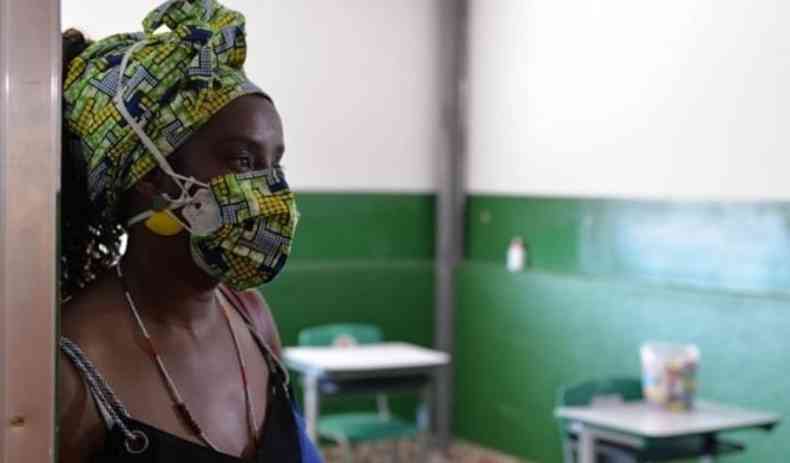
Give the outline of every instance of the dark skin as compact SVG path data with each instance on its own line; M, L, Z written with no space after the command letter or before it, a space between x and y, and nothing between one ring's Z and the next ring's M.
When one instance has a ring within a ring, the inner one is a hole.
M239 375L239 364L230 332L216 297L218 282L195 265L190 252L188 232L166 238L152 233L141 223L130 228L128 246L122 265L135 304L170 374L190 410L209 438L223 452L237 456L250 456L255 449L248 427L243 387ZM79 294L63 308L61 332L78 344L93 362L135 419L187 440L204 445L177 416L165 384L157 368L143 348L144 340L123 295L121 283L113 270ZM246 95L228 104L168 159L176 172L205 182L214 177L229 173L263 169L279 164L284 152L282 123L274 105L259 95ZM60 463L84 463L103 446L106 435L105 427L79 373L62 355L58 388L58 410L60 422ZM269 372L260 349L239 315L231 310L231 321L238 336L247 367L258 433L262 426L268 401ZM164 192L176 198L179 190L168 176L157 169L139 182L127 195L127 216L150 209L154 198ZM276 353L280 347L276 329L263 299L258 299L261 318L255 325Z

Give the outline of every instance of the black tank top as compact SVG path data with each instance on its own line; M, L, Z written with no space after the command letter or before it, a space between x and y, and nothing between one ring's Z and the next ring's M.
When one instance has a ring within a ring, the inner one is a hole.
M235 303L231 303L244 318L266 360L270 373L270 398L268 402L265 421L255 453L246 459L222 453L156 428L132 418L110 387L78 346L65 337L60 340L60 348L82 375L101 415L107 425L107 436L102 449L92 458L91 463L172 463L177 462L206 463L272 462L322 463L315 446L306 438L302 423L293 401L287 373L266 344L254 328L248 315Z

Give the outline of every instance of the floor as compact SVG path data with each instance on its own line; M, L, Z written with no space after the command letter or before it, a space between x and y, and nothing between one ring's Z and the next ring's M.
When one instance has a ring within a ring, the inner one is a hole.
M467 442L455 441L445 456L437 452L431 456L430 463L530 463L511 456L508 456L492 450L482 448ZM388 463L395 460L391 459L394 447L394 442L383 442L381 443L359 445L354 450L354 463ZM416 450L413 441L401 441L397 443L399 462L406 463L416 462ZM334 447L324 448L324 455L327 463L345 463L341 449Z

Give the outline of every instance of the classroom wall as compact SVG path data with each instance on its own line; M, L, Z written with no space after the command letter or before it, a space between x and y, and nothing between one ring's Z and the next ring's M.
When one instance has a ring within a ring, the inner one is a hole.
M602 277L596 278L536 270L513 274L496 265L468 261L459 272L459 302L456 362L465 368L456 370L456 434L540 463L562 463L558 425L552 414L559 386L607 376L639 377L639 345L647 339L670 340L695 343L700 347L699 396L727 403L772 411L786 417L790 411L786 392L790 386L785 366L790 362L787 345L789 299L646 284ZM786 461L790 451L790 431L785 423L769 434L755 430L727 436L747 445L747 453L723 459L733 463L762 463Z
M561 463L560 435L552 413L559 387L590 379L615 376L640 377L639 344L649 340L698 343L702 353L699 382L699 397L790 415L790 401L784 393L790 386L784 365L788 364L787 333L790 328L790 300L788 264L790 204L710 203L600 198L555 198L515 196L473 196L468 207L466 260L458 272L456 340L456 379L455 434L539 463ZM777 455L790 455L790 428L782 424L771 434L752 432L733 436L747 444L748 452L727 461L746 463L778 462ZM528 237L530 266L525 272L509 273L504 268L504 244L514 234ZM480 397L497 397L481 402Z
M650 339L697 343L701 349L700 395L706 398L789 414L786 336L790 315L790 183L786 182L790 136L782 130L790 96L782 84L789 77L790 7L779 1L741 2L730 0L663 1L631 0L471 0L468 99L468 187L466 260L458 271L455 434L540 463L560 463L561 451L558 427L551 413L559 386L602 376L640 376L638 345ZM748 452L730 461L756 463L781 460L790 453L790 429L781 425L773 434L747 433L733 436L747 443ZM504 270L506 246L514 236L522 236L528 245L529 269L513 275Z
M680 199L789 200L790 186L785 174L790 166L790 134L783 125L790 115L790 95L785 84L790 77L790 5L780 0L745 2L734 0L606 0L471 0L469 86L469 188L472 193Z

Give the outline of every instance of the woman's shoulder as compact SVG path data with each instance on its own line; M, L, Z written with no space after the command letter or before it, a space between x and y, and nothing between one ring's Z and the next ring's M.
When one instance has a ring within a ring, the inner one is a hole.
M126 344L129 339L121 339L129 330L121 329L130 322L124 300L117 289L113 284L113 279L99 280L93 285L75 296L60 307L60 326L61 334L75 343L93 359L105 355L108 350L119 344Z
M60 463L85 461L102 446L106 433L105 425L100 417L86 386L84 374L76 365L73 359L60 350L57 391L58 399L58 416L60 432ZM96 294L85 294L71 300L61 307L61 335L74 343L90 361L101 363L103 355L112 348L107 345L116 330L107 330L111 323L109 310L101 310L100 296Z
M102 375L122 358L131 344L132 338L128 312L111 277L98 280L63 304L60 309L60 335L72 342L80 351L84 358L92 363ZM58 397L58 417L60 424L60 463L88 461L88 457L100 449L106 434L106 427L88 390L83 372L77 365L74 358L60 351L57 391Z
M57 414L59 426L59 463L85 462L100 449L106 436L106 427L93 403L81 374L66 356L61 353L59 357L60 366L58 370L57 399Z
M261 292L255 289L241 291L222 286L221 289L225 294L229 294L232 303L244 312L245 317L249 320L257 331L272 350L274 354L280 357L282 352L282 346L277 326L269 306L265 298Z

